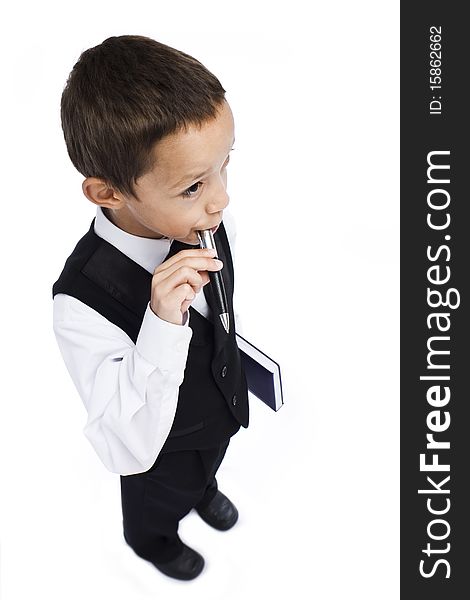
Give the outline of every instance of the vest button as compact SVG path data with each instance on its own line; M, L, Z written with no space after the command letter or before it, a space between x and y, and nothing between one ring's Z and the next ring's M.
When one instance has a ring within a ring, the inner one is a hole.
M227 372L227 367L228 366L224 365L221 371L221 377L224 378L226 376Z
M232 405L235 406L237 402L237 397L235 394L232 398Z

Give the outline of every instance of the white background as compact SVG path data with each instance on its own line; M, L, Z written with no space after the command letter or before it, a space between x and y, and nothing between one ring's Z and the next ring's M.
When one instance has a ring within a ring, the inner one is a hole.
M386 600L399 598L398 525L398 256L398 1L281 2L151 1L58 3L44 0L15 3L2 17L2 179L1 202L2 345L0 571L4 600L46 597L52 599L219 599L286 598ZM282 365L285 405L275 414L259 402L252 402L250 427L233 438L218 476L219 486L236 504L241 515L236 527L224 533L212 529L192 511L180 524L180 536L206 558L205 572L193 582L171 581L133 553L122 538L119 476L107 472L82 433L87 415L65 368L52 331L52 286L76 242L88 229L96 210L81 193L81 177L70 163L60 127L59 104L65 80L81 52L112 35L144 34L195 56L221 79L236 119L236 142L229 169L230 206L237 223L236 271L237 301L246 336Z

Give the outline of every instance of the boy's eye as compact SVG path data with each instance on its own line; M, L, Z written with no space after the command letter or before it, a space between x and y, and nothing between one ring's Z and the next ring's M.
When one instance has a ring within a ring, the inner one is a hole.
M194 195L198 192L199 188L202 184L202 182L197 182L191 186L186 190L182 193L183 196L190 197Z
M195 195L199 190L199 187L203 185L203 183L201 182L197 182L188 188L183 192L182 191L182 196L187 197L191 197ZM228 155L223 167L224 168L226 167L230 160L230 155ZM233 147L232 150L234 149Z

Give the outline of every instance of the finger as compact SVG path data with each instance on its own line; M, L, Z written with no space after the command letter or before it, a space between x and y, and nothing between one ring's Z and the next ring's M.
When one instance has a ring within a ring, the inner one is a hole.
M167 265L163 268L164 262L155 270L154 274L161 281L171 276L176 272L182 270L185 272L189 269L194 272L203 271L219 271L223 266L222 260L206 257L184 257L169 265Z
M210 282L210 278L208 272L206 271L201 271L200 274L202 282L202 287L209 283Z
M208 257L211 258L216 255L216 250L212 249L208 249L194 248L195 249L182 250L163 262L156 269L164 268L163 269L173 266L177 262L185 258L204 258Z
M161 296L165 296L171 293L175 288L182 287L186 284L190 286L193 292L196 293L200 290L203 284L203 279L199 272L190 267L183 266L172 272L168 271L159 274L160 278L163 274L161 280L158 276L154 277L153 286L158 285L158 291Z
M182 314L184 314L189 308L192 302L193 301L185 301L181 304L181 308L180 309Z
M180 305L182 310L191 304L195 297L194 289L188 284L182 284L176 288L171 291L168 295L168 299L176 304Z

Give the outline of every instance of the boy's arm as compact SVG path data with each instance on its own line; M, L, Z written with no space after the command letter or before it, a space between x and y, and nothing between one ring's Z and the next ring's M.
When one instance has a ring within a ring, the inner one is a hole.
M75 298L64 294L56 294L54 301L54 330L61 353L68 370L88 413L88 419L83 431L108 470L123 475L144 472L152 466L167 438L173 422L177 406L179 387L182 383L192 331L189 325L189 311L183 325L176 325L160 319L148 305L135 346L126 333L88 306Z

